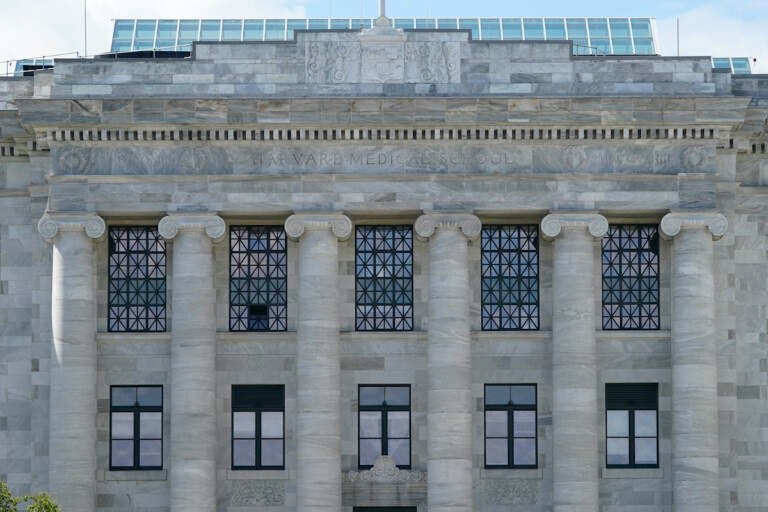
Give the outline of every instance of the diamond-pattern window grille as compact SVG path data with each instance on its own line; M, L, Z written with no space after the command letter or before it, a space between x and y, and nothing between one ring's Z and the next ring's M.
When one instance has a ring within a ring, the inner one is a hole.
M230 331L287 331L287 255L285 230L280 226L231 226L230 231Z
M659 330L659 237L657 225L623 225L611 225L606 236L602 240L602 322L604 330Z
M109 258L108 271L109 275L108 304L108 331L113 332L162 332L166 330L166 241L159 236L157 228L152 226L115 226L109 228Z
M355 265L356 287L356 330L361 331L408 331L413 329L413 239L411 226L357 226L356 231L356 252Z
M482 329L490 331L495 330L537 330L539 326L539 276L538 227L534 225L488 225L483 227L481 238Z

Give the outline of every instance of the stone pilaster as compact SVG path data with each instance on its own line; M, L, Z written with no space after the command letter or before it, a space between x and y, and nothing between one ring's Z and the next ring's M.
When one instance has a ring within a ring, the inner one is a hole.
M93 240L101 238L105 232L105 224L102 218L94 214L45 214L38 223L38 229L42 237L53 245L52 288L52 328L53 340L50 364L49 474L49 490L64 510L95 511L97 350L95 341L96 327L95 274Z
M429 239L428 371L429 375L428 404L428 438L427 489L429 510L437 512L472 512L473 490L471 444L472 440L471 357L469 308L472 292L469 282L468 265L468 240L475 239L480 235L481 222L475 215L427 213L418 218L414 226L416 234L423 239Z
M285 223L286 235L299 241L298 280L297 357L297 407L296 430L297 454L296 468L297 482L297 509L308 512L337 512L341 510L341 472L340 331L338 281L338 240L349 238L353 226L348 217L340 214L323 214L307 213L290 216Z
M553 487L555 512L593 512L598 510L598 446L597 367L595 337L595 301L599 292L595 287L595 239L606 235L608 227L608 221L601 215L585 213L553 213L542 219L541 230L544 237L554 240L552 354L553 366Z
M159 234L168 240L173 239L172 284L170 419L171 425L169 470L170 474L170 503L172 512L209 512L216 509L216 458L215 355L216 349L215 326L215 299L213 253L213 242L226 234L226 223L219 217L212 214L173 214L163 218L158 225Z
M725 234L728 227L727 219L721 213L669 213L661 221L661 230L664 235L674 239L671 292L672 298L672 400L673 418L672 433L673 455L672 471L673 483L673 502L675 512L716 512L719 506L718 493L718 437L717 354L715 324L715 300L713 242Z

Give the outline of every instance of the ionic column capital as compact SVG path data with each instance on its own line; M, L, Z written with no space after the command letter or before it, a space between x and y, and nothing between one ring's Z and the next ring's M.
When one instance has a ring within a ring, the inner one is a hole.
M221 240L226 235L226 222L220 217L212 213L190 214L186 213L184 214L171 214L161 219L158 225L158 231L161 236L166 239L172 239L176 237L180 231L204 231L206 235L215 241Z
M94 213L47 213L38 221L38 230L41 236L49 243L53 243L58 233L63 232L77 232L84 231L87 236L95 240L100 239L105 235L106 229L105 221L99 216Z
M600 214L579 212L557 212L546 215L541 223L541 227L542 235L549 240L554 239L560 235L562 231L582 231L586 229L593 237L598 238L605 236L608 230L609 224L606 218Z
M346 240L351 234L353 225L350 219L345 215L338 213L300 213L289 216L286 220L284 226L287 236L293 239L300 239L306 231L316 231L329 230L340 240Z
M712 235L713 240L719 240L728 231L728 220L723 214L716 212L673 212L667 214L662 218L660 226L662 234L668 238L672 238L679 234L682 229L708 229Z
M468 240L472 240L479 237L482 229L482 223L478 217L472 214L464 213L425 213L418 218L414 225L414 230L418 237L426 240L433 236L438 229L451 230L460 230Z

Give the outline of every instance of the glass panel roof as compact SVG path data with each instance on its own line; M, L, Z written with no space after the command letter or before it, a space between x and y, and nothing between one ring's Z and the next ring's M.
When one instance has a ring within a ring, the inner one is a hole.
M736 74L752 74L750 59L745 57L723 57L719 58L712 58L713 68L716 69L730 69L731 73Z
M395 28L418 29L469 29L474 40L570 40L574 41L574 55L601 54L630 54L653 55L658 53L653 18L420 18L392 18L392 23ZM115 19L111 51L116 52L155 49L190 51L192 41L260 41L293 40L296 30L354 29L372 26L374 19L323 18L317 19L174 20Z

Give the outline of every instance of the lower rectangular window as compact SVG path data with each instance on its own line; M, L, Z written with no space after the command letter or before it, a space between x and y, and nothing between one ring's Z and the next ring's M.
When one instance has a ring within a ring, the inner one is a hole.
M658 467L658 387L656 383L644 384L606 384L606 467Z
M537 390L535 384L514 385L500 384L486 384L484 401L485 427L485 468L537 468Z
M145 470L162 469L163 453L163 417L163 391L162 386L112 386L110 390L110 470Z
M285 432L284 427L284 385L234 385L232 389L232 470L284 469Z
M408 469L411 465L410 414L410 385L388 385L384 386L362 385L359 388L359 415L358 419L359 445L359 467L363 469L371 468L380 456L386 455L392 458L397 466L402 469Z

